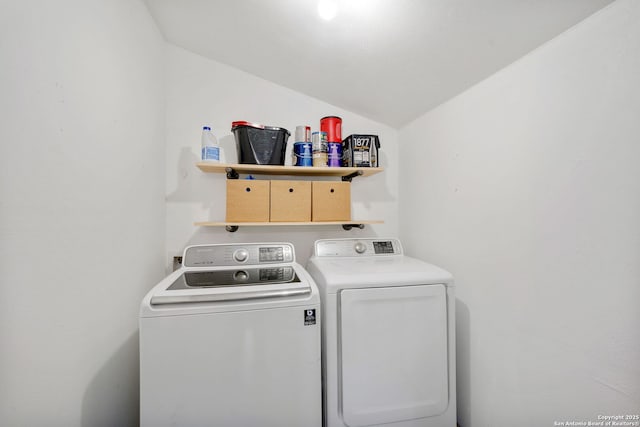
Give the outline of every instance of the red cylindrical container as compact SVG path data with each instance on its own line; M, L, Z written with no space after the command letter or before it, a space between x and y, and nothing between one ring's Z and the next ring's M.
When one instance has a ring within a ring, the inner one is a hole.
M327 133L327 142L342 142L341 133L342 118L335 116L329 116L323 117L320 121L320 130Z

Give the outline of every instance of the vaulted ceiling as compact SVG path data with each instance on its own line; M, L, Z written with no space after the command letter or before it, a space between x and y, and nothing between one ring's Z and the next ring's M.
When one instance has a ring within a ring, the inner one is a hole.
M318 0L146 0L147 6L167 41L193 52L240 69L278 84L394 127L400 127L477 83L568 29L614 0L319 0L335 3L337 15L329 21L318 15Z

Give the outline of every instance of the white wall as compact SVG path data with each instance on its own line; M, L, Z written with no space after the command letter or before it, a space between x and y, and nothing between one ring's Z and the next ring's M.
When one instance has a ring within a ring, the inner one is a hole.
M640 407L640 261L640 28L640 1L620 0L493 76L400 130L400 235L409 252L453 271L457 284L459 424L464 427L550 426L555 421L595 421L598 415L637 414Z
M318 238L386 235L397 236L397 131L393 129L214 61L209 60L169 44L167 50L166 102L167 168L166 186L167 196L167 247L166 262L169 267L172 256L181 254L187 244L264 241L291 241L295 246L299 260L303 265L311 254L313 241ZM288 142L288 152L293 144L296 125L311 125L313 130L318 130L320 118L327 115L337 115L343 118L343 136L353 133L377 133L381 139L381 166L387 166L387 170L371 177L354 179L352 187L352 219L383 219L385 224L368 226L363 230L344 231L340 226L270 227L251 228L242 226L236 233L230 233L221 228L194 227L195 221L225 221L225 176L221 174L205 174L195 167L200 155L200 138L202 125L210 125L221 142L229 163L235 163L237 159L234 138L230 130L232 121L242 120L287 128L292 134Z
M0 377L0 426L129 426L138 424L138 306L145 292L164 275L164 216L163 41L144 5L137 1L118 0L1 2L0 9L0 117Z

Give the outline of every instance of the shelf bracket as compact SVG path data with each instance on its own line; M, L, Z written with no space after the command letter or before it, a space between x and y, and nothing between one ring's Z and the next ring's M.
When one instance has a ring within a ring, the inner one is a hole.
M364 229L365 225L363 224L342 224L343 229L347 231L348 231L355 227L355 228Z
M231 167L226 167L228 168L225 168L227 179L237 179L239 178L239 174L238 173L235 169Z
M235 225L229 225L225 226L226 231L231 232L236 232L238 230L239 226Z
M342 181L349 182L351 182L353 178L363 175L363 171L362 170L358 170L346 176L342 176Z

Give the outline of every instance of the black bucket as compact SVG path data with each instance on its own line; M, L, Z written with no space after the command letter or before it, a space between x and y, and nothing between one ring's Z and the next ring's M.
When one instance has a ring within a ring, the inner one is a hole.
M237 121L232 123L231 131L233 132L236 143L238 159L238 163L243 164L278 165L284 165L286 148L287 142L290 132L283 128L267 126L251 123L244 121Z

